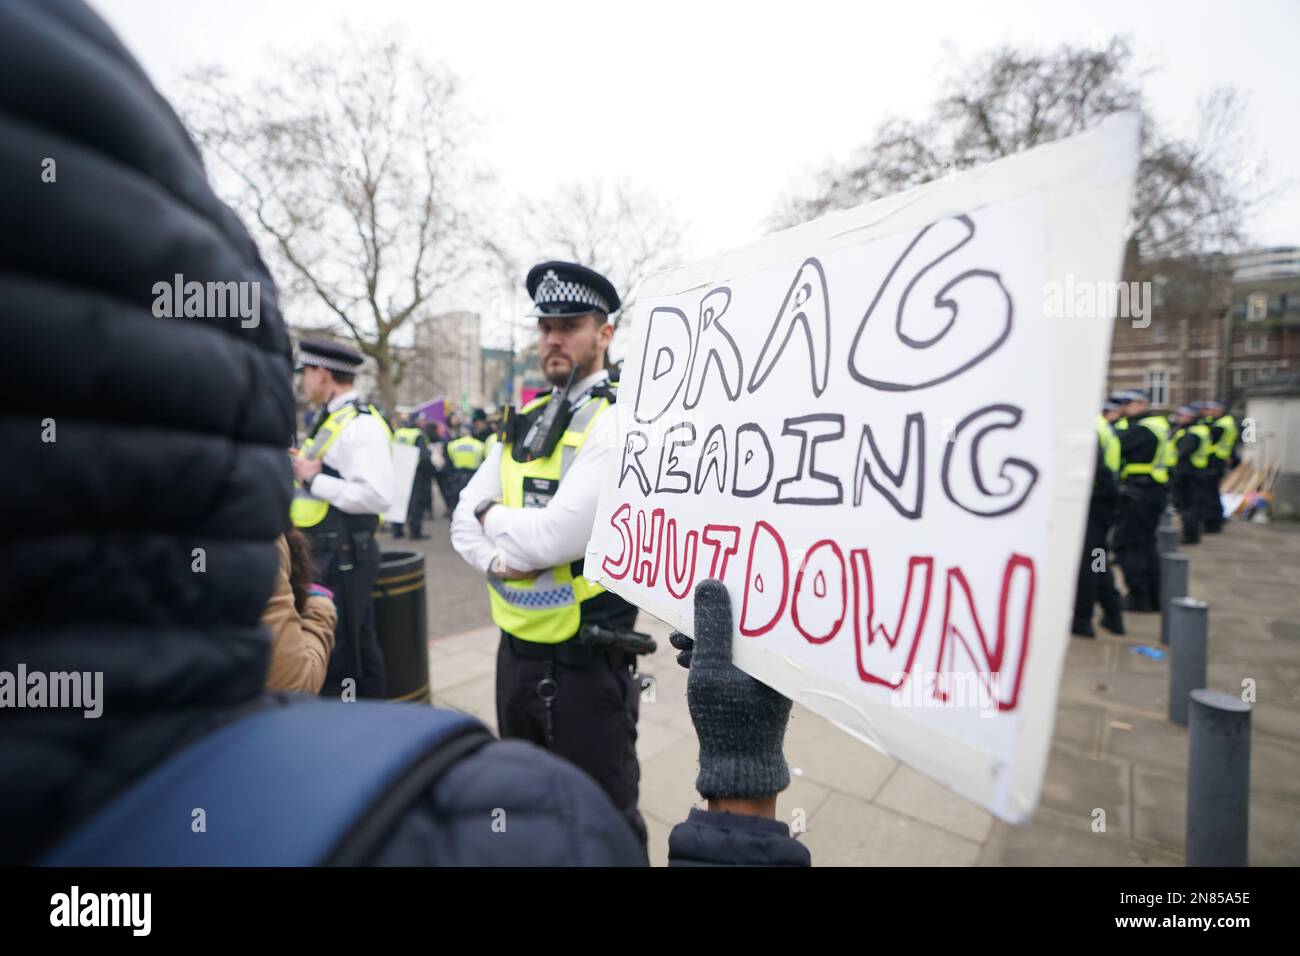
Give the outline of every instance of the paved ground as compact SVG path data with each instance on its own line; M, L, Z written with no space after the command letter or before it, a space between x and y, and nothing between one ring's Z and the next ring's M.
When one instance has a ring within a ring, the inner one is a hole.
M1168 659L1156 661L1132 652L1140 644L1159 646L1158 615L1129 615L1126 638L1071 639L1041 805L1031 823L1011 827L891 759L880 755L800 707L795 708L785 743L794 781L778 802L778 814L787 822L802 821L815 865L1181 865L1185 823L1187 730L1167 721ZM1209 686L1240 694L1243 680L1255 681L1251 762L1250 861L1253 865L1300 865L1300 525L1234 525L1191 550L1191 593L1210 602ZM445 517L432 523L433 536L418 545L428 558L431 678L435 702L468 710L494 726L493 681L497 632L491 627L484 584L450 549ZM659 638L660 650L642 669L655 677L653 699L643 702L638 745L642 768L641 808L649 826L652 862L664 864L669 831L698 799L693 789L698 752L685 701L685 672L674 663L663 625L643 615L639 626ZM1093 810L1106 809L1106 832L1092 832Z

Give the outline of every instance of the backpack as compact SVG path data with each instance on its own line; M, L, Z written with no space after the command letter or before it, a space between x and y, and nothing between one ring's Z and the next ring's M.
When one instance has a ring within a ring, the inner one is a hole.
M312 698L241 718L170 756L65 837L40 860L40 866L295 866L364 864L381 845L406 810L452 764L495 738L481 723L467 713L412 704L325 701ZM193 828L203 810L204 829Z

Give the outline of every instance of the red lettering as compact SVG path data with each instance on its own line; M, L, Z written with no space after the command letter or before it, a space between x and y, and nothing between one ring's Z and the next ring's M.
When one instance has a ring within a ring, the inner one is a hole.
M933 558L924 556L909 558L906 582L896 624L892 633L877 621L877 605L871 564L868 549L852 549L850 559L853 566L855 647L859 677L865 682L881 684L897 690L910 674L919 648L928 611L933 575ZM915 626L909 629L910 641L899 647L908 620L915 620ZM924 574L923 591L916 584L918 570ZM916 605L912 599L915 590L921 590Z
M979 618L970 588L960 567L948 570L944 615L936 667L936 696L943 701L948 699L945 677L953 672L957 649L961 650L998 705L999 710L1012 710L1017 706L1029 636L1036 577L1033 561L1026 556L1012 553L1005 566L999 597L996 643L991 647ZM954 623L954 584L963 596L965 608L974 632L974 641ZM1023 612L1017 621L1009 622L1013 586L1023 600ZM1015 662L1009 674L1003 665L1009 662ZM1005 686L1009 677L1010 687Z
M847 610L847 572L842 552L836 543L829 539L822 539L815 543L807 552L796 576L791 604L791 612L794 625L801 635L812 644L826 643L838 633ZM814 635L806 629L801 618L801 606L805 607L803 618L807 619L808 611L806 605L800 605L805 573L817 552L826 547L833 553L836 567L814 567L813 597L819 602L827 598L837 578L839 608L837 616L824 633Z
M612 561L608 554L604 558L602 564L603 569L611 578L620 580L624 578L630 569L634 550L633 541L629 520L630 516L630 504L624 503L611 515L609 520L610 526L619 531L622 541L623 549L618 558Z
M739 630L745 636L759 636L771 630L784 613L788 589L788 558L783 540L775 528L761 520L756 523L752 534L745 579L745 588ZM777 575L772 572L766 580L762 573L754 575L754 559L758 549L760 531L765 531L768 537L776 546L780 561L780 598L768 621L761 624L749 624L750 597L752 593L765 593L767 587L771 587Z
M651 589L655 587L661 562L662 538L665 509L657 508L651 514L648 537L644 511L638 510L636 539L639 544L637 556L634 560L633 581L638 584L644 584Z
M713 546L714 550L710 563L708 577L724 580L729 558L738 551L741 529L737 526L710 524L705 526L702 537L704 543ZM724 540L717 535L723 532L730 542L724 545Z
M678 545L677 524L676 519L668 519L667 527L668 554L665 567L665 582L667 589L672 596L680 600L689 594L694 581L698 547L698 532L692 529L686 536L685 554L681 565L684 570L680 571L677 558Z

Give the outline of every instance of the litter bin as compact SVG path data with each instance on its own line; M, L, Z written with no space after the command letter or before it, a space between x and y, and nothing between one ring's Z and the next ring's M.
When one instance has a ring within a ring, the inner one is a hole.
M425 561L423 554L405 551L384 552L373 592L373 609L376 631L384 656L388 696L390 700L431 703L427 640Z

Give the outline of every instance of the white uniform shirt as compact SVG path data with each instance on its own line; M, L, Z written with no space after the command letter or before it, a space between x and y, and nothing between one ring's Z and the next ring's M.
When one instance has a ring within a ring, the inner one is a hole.
M382 514L391 504L396 481L392 461L391 445L386 429L375 415L359 413L344 429L322 458L322 462L338 472L341 477L335 477L321 473L311 482L310 493L348 514ZM330 414L349 402L361 403L356 390L349 390L328 403L325 414Z
M550 501L543 508L491 508L482 526L473 511L483 501L502 498L500 471L502 443L496 441L484 462L462 491L450 525L453 548L470 564L485 574L497 556L508 566L518 571L539 571L584 558L594 521L601 483L608 480L608 466L617 436L616 417L612 408L601 414ZM603 369L574 384L572 406L582 401L593 388L609 378Z

